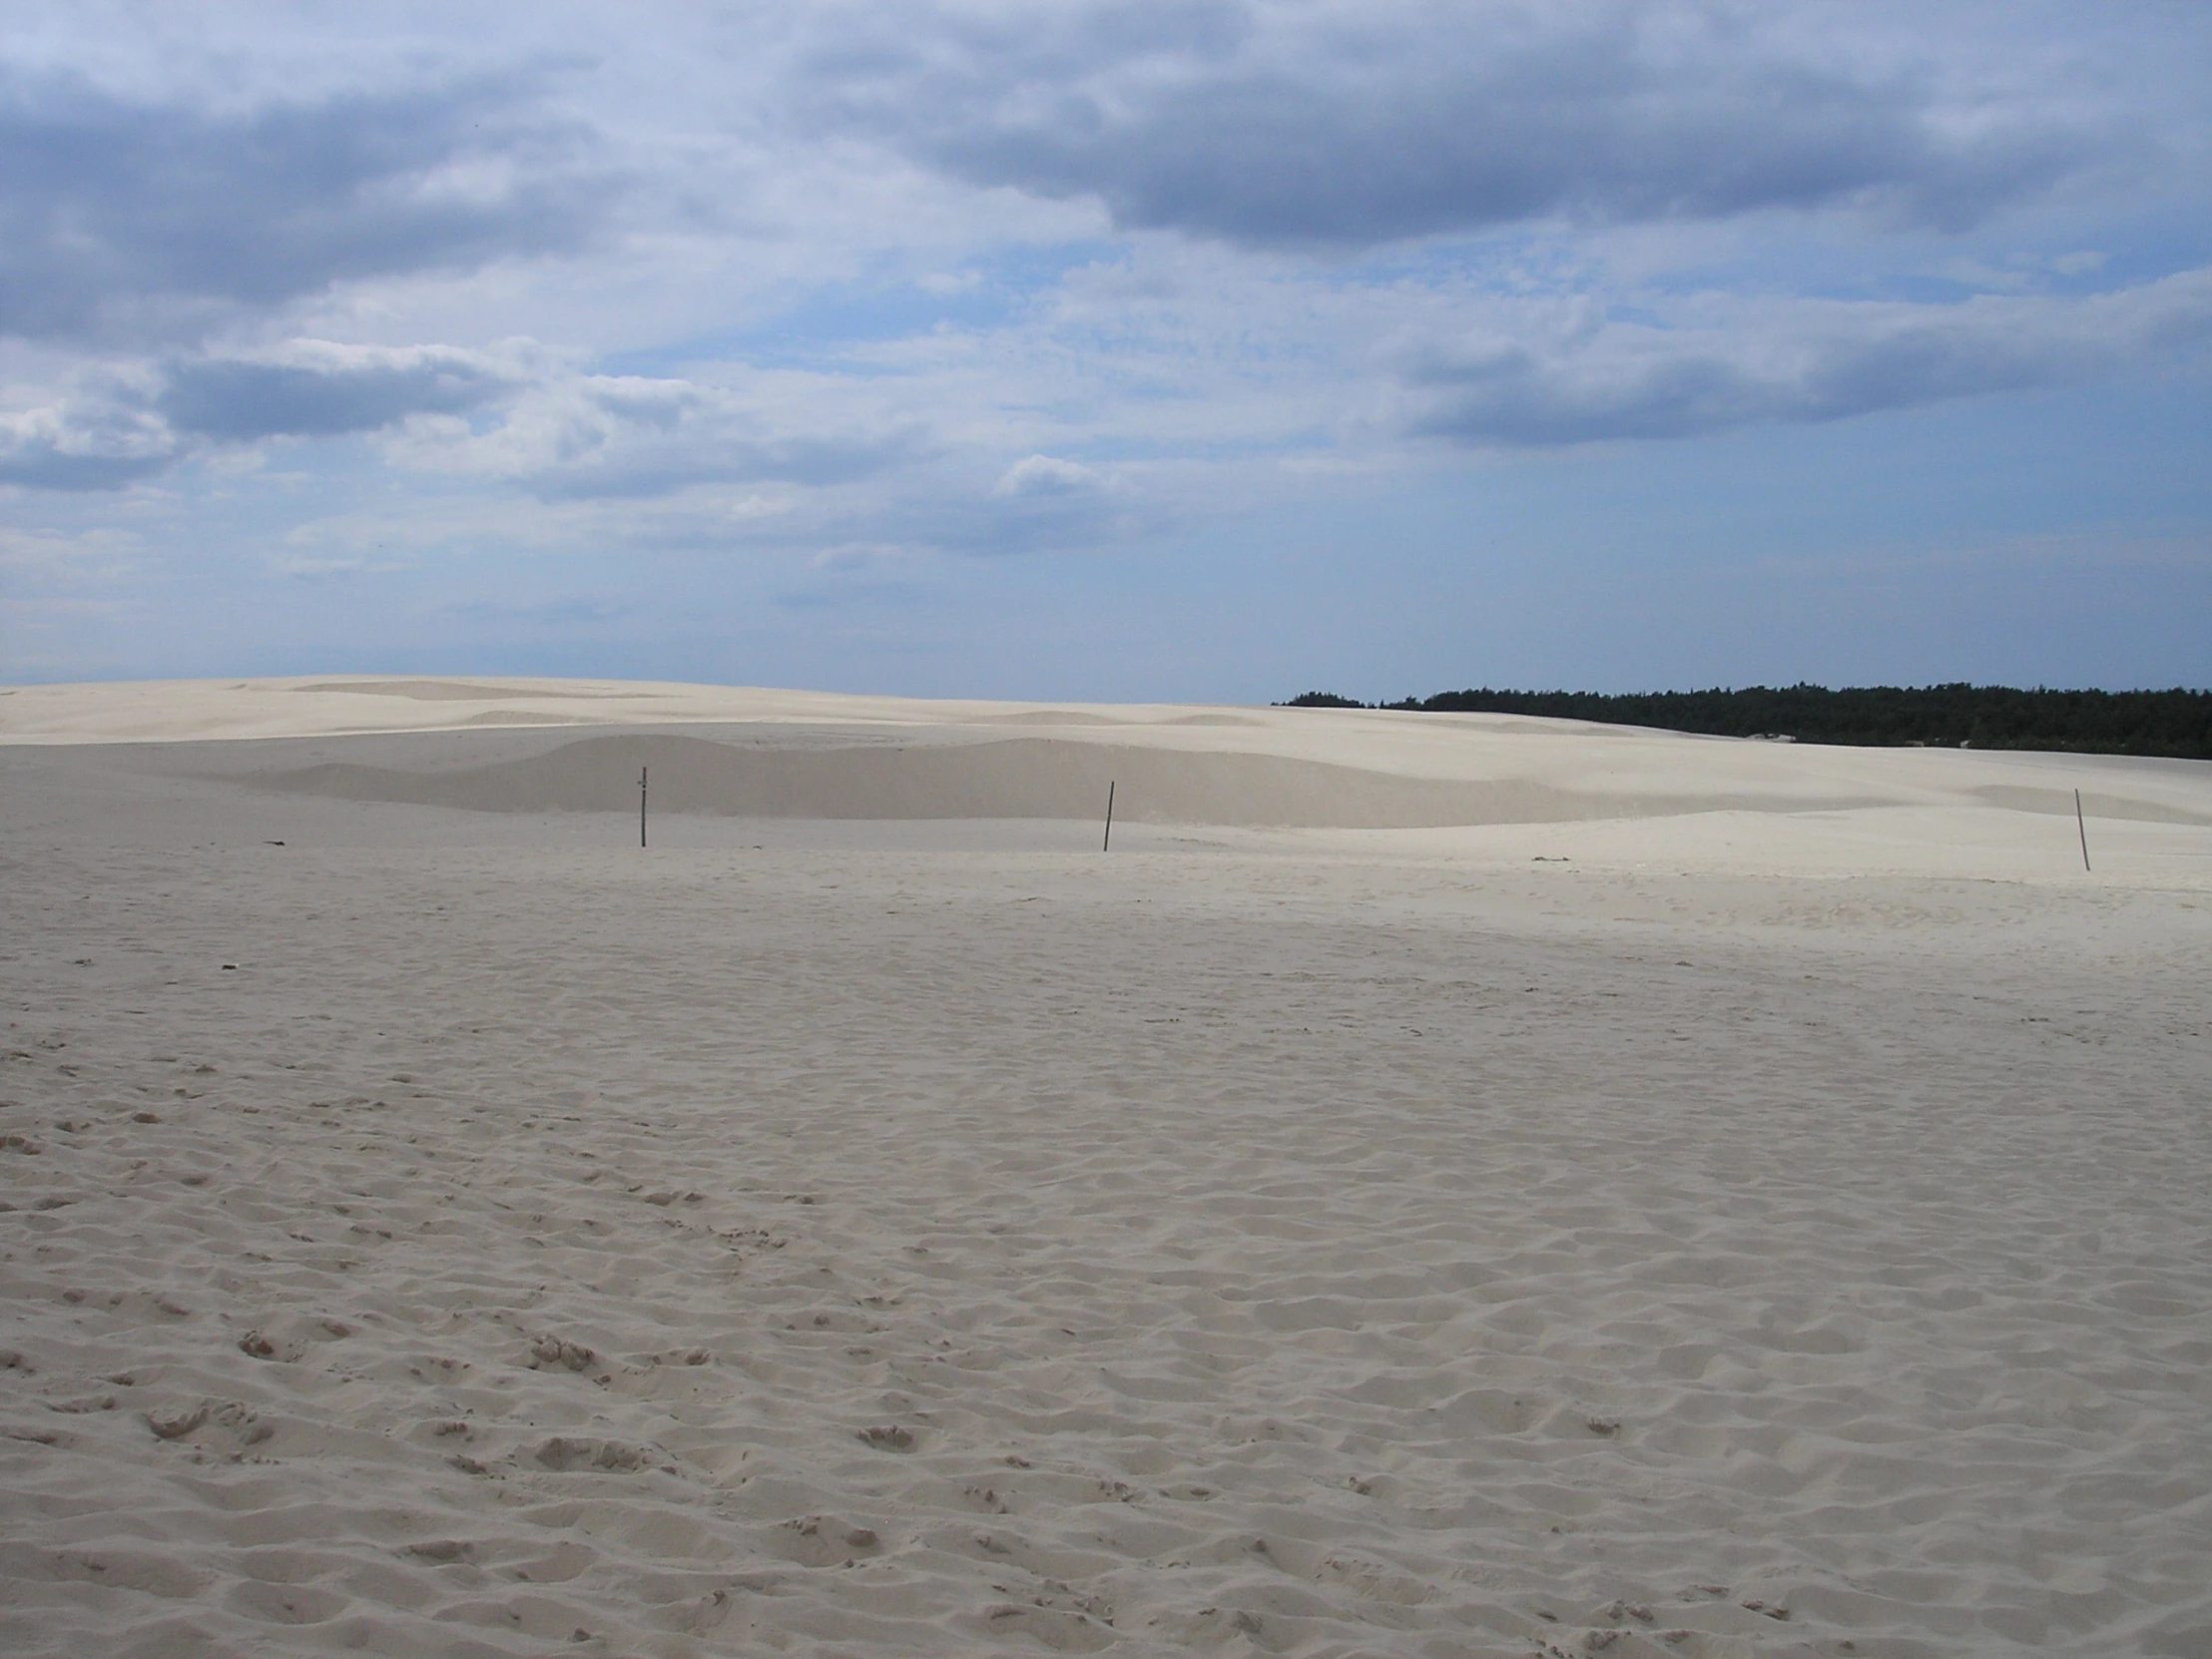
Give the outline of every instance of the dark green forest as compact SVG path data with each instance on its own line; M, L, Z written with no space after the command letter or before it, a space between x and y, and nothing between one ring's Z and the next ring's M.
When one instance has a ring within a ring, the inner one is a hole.
M1805 743L1876 747L1928 746L2074 752L2212 760L2212 691L2029 690L1958 683L1921 688L1859 687L1836 690L1810 685L1617 695L1472 689L1369 706L1331 693L1309 692L1278 706L1372 708L1419 712L1477 712L1579 720L1719 736L1783 738Z

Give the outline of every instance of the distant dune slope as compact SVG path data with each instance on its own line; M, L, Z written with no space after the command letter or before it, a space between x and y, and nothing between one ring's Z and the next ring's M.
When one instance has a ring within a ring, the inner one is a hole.
M1505 716L1339 710L960 702L670 684L357 678L0 688L0 746L83 747L173 745L184 772L300 796L517 813L634 811L637 768L654 769L653 805L662 812L754 818L877 820L1096 820L1112 780L1120 820L1308 830L1420 830L1735 813L1858 820L1870 809L1961 811L1985 826L2020 815L2073 817L2076 789L2090 820L2212 828L2212 762L1772 744Z
M1836 810L1883 804L1879 799L1722 795L1600 795L1511 780L1460 782L1416 779L1345 766L1261 754L1183 751L1095 742L1024 739L900 748L873 746L821 750L737 746L684 736L635 734L582 739L538 756L460 771L423 772L337 763L259 775L253 781L266 788L348 799L503 812L605 811L635 805L638 769L651 768L653 805L671 813L837 819L1098 818L1114 783L1117 815L1141 822L1316 828L1381 829L1607 819L1730 810L1771 811Z

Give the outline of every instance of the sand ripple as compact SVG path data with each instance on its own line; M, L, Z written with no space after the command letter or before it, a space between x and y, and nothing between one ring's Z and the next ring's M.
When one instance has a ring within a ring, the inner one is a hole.
M1953 916L1947 935L1797 925L1779 888L1762 927L1606 919L1641 892L1701 903L1693 883L1617 890L1546 918L1385 865L1283 857L375 851L42 851L8 858L0 1390L0 1646L25 1654L1170 1651L1324 1654L2203 1653L2212 1639L2212 1294L2201 982L2173 972L2204 940L2152 894L2078 901L2137 905L2137 962L2055 956L2022 931L2014 895L1960 883L1890 884L1882 900Z

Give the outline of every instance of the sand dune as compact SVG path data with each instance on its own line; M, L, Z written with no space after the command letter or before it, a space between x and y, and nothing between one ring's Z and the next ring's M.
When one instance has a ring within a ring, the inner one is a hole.
M2202 764L2089 757L1785 746L1513 717L1407 715L1383 711L1003 705L692 686L364 678L0 689L0 741L25 745L254 740L261 750L225 755L225 776L251 771L266 789L496 812L625 811L637 767L660 766L656 798L674 813L862 819L1094 818L1110 778L1122 786L1116 812L1130 822L1356 829L1622 821L1701 814L1806 815L1913 809L2070 817L2076 790L2091 816L2118 823L2212 827L2212 775ZM503 744L379 750L375 734L512 731ZM312 748L313 765L286 764L309 738L354 740L342 759L327 743ZM581 741L558 734L577 725L628 729ZM993 738L1007 727L1052 729L1050 739Z
M257 775L260 787L351 799L522 813L606 811L625 803L645 767L655 776L654 799L666 812L773 818L879 819L1099 819L1111 783L1124 821L1180 824L1382 829L1611 819L1719 811L1843 810L1882 803L1863 796L1824 801L1737 795L1603 796L1510 779L1465 783L1416 778L1278 756L1029 739L904 747L789 748L758 742L738 745L673 735L631 735L574 741L545 754L462 771L424 772L336 763Z
M2061 758L1824 751L1523 723L1269 711L928 704L676 688L318 681L227 688L16 688L0 704L0 1650L34 1655L1277 1653L1305 1655L2198 1655L2212 1650L2212 1259L2204 1107L2212 1095L2212 768ZM1143 816L1101 856L1089 819L1109 775ZM667 816L635 846L635 765ZM2073 848L2074 788L2093 804L2094 872Z
M1916 804L1927 792L1875 788L1823 798L1799 793L1698 793L1696 775L1676 777L1672 788L1633 795L1567 789L1516 777L1457 783L1267 754L1041 740L906 746L796 747L758 740L734 743L660 734L575 740L547 753L461 770L427 771L337 763L256 774L259 787L346 799L525 813L609 811L624 805L641 768L658 769L654 798L667 812L739 817L853 819L1092 819L1100 817L1109 781L1117 785L1116 812L1128 822L1275 827L1395 829L1633 819L1711 813L1828 813ZM2102 820L2212 827L2212 813L2094 787L2082 796L2087 810ZM1960 799L2006 811L2072 818L2074 794L2062 789L1985 784L1960 791Z

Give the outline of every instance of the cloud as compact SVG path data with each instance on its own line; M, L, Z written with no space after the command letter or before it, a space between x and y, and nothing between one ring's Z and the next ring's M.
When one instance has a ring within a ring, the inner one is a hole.
M932 513L915 515L916 523L927 527L932 545L947 550L999 556L1090 549L1146 539L1202 510L1174 475L1176 467L1118 467L1108 471L1038 452L1005 470L985 500L974 503L948 494Z
M72 446L55 437L39 434L26 435L0 422L0 483L63 491L108 491L123 488L167 469L171 456L121 453Z
M1861 52L1852 41L1795 36L1754 9L1683 3L1415 5L1113 3L1016 11L900 2L826 10L812 50L794 68L798 118L824 133L863 133L975 185L1102 202L1122 228L1175 230L1257 246L1363 246L1558 219L1595 223L1718 219L1766 210L1858 209L1945 229L1969 225L2126 146L2124 123L2014 85L1958 85L1891 52Z
M78 375L51 403L0 416L0 484L73 492L113 491L155 476L175 463L178 441L159 416L146 409L144 381L129 375L91 372Z
M1401 366L1406 429L1481 445L1544 446L1623 438L1683 438L1756 423L1821 422L1963 397L2068 384L2199 355L2212 339L2212 268L2085 299L1983 295L1950 306L1805 300L1730 305L1725 314L1670 327L1607 319L1588 303L1551 307L1550 325L1424 341L1405 350Z
M1066 496L1097 487L1101 482L1100 475L1093 469L1082 464L1042 454L1033 454L1009 468L994 487L993 494L1002 497Z
M458 414L478 407L514 387L516 374L483 353L438 346L384 348L340 345L323 341L294 341L281 353L261 357L207 357L173 364L156 406L175 431L221 440L248 441L276 435L323 436L380 429L414 414Z
M546 627L565 630L616 621L634 613L634 605L598 595L581 595L524 603L514 603L479 600L456 601L443 607L443 615L471 626L487 626L498 629Z
M113 491L153 477L216 445L247 445L276 437L325 437L382 429L412 417L470 410L509 393L538 369L520 345L505 355L435 345L401 348L343 345L321 340L295 340L263 354L174 359L164 365L115 365L79 372L51 403L0 417L0 482L61 491Z
M131 531L100 527L80 532L0 529L0 568L58 578L90 576L104 581L126 573L143 549L143 538Z
M747 390L679 379L582 374L525 340L477 351L442 345L382 347L295 340L255 355L210 355L79 376L54 402L0 418L0 482L63 490L114 490L158 474L189 458L241 453L266 440L383 432L385 458L405 469L517 485L546 502L659 497L707 484L780 482L817 490L855 483L928 454L933 446L921 421L892 409L851 406L853 387L835 376L782 375ZM755 495L728 508L733 518L759 518L788 508Z
M588 133L526 116L522 82L484 78L401 92L350 91L311 102L272 102L241 113L125 99L77 77L0 72L0 333L31 339L188 338L239 310L265 309L349 279L432 270L469 270L506 257L574 252L594 240L611 206L614 180L593 163Z
M929 445L918 422L863 410L794 407L803 400L835 404L838 386L813 376L785 376L752 391L659 377L550 374L522 391L498 421L478 432L456 418L430 416L413 422L390 442L392 457L419 469L509 480L550 501L664 496L703 484L783 482L818 488L854 483L925 454Z

